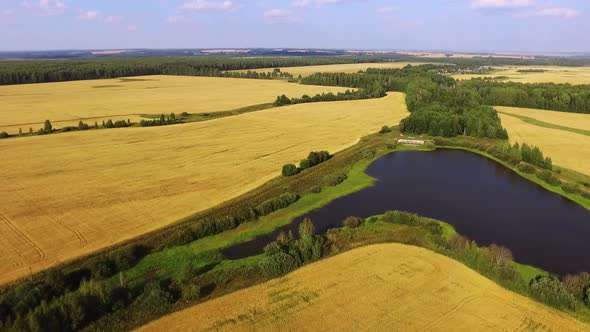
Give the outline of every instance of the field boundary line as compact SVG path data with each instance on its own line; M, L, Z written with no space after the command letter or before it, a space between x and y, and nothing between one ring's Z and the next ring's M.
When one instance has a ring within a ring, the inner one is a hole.
M76 236L80 242L80 246L84 247L88 242L84 235L79 231L72 227L65 224L64 221L52 215L46 210L39 205L33 200L29 200L25 199L22 195L18 194L16 195L18 195L34 207L36 208L49 218L60 225L68 230Z
M566 131L587 136L590 136L590 130L586 130L575 128L564 126L538 120L534 118L507 112L501 111L497 111L498 113L513 117L521 120L522 121L533 125L551 129L555 129L559 130ZM583 114L581 113L572 113L575 114Z
M47 255L43 249L34 242L32 238L31 238L18 228L8 217L1 213L0 214L0 219L4 220L6 225L10 228L20 237L24 240L35 250L41 259L46 259ZM22 257L22 254L19 255Z

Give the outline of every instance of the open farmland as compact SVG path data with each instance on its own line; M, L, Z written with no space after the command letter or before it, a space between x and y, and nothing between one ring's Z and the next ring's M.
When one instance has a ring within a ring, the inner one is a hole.
M42 127L43 122L48 119L55 123L56 127L75 124L81 119L92 125L96 121L100 123L106 119L130 119L136 122L141 114L197 113L226 111L246 106L274 102L278 94L285 94L291 97L299 97L304 94L313 95L317 93L345 91L346 89L334 87L320 87L290 83L280 80L260 80L221 78L172 76L144 76L140 77L36 84L0 86L0 130L16 134L21 127L25 133L32 127L35 131Z
M494 72L489 74L477 74L453 75L454 78L464 80L474 78L505 76L508 77L509 81L524 83L559 83L582 84L590 84L590 66L582 67L548 66L500 66L493 68L498 69ZM532 70L537 69L544 70L544 72L518 72L518 70Z
M509 115L515 115L529 118L550 124L553 124L559 126L573 128L583 130L590 130L590 114L585 114L566 112L553 111L537 109L523 108L513 107L495 106L494 108L499 112L506 113Z
M278 279L206 302L168 316L143 327L141 331L270 330L319 330L446 331L450 329L459 331L587 331L590 327L565 314L505 289L458 262L422 248L398 244L383 244L359 248L309 265Z
M407 113L402 93L390 93L387 97L360 101L332 102L294 105L203 122L161 127L117 129L67 133L56 135L28 137L0 141L0 153L3 157L0 198L0 249L1 283L29 274L29 268L36 271L161 227L193 213L208 208L253 189L279 174L282 165L289 162L298 162L313 150L338 151L355 143L361 136L377 131L383 124L397 124Z
M310 66L292 67L281 67L281 71L290 73L297 77L299 74L303 77L311 75L318 72L329 73L355 73L361 70L363 71L369 68L385 68L383 69L391 68L395 69L402 68L408 65L422 65L426 63L404 62L389 62L385 63L361 63L345 64L323 65ZM272 72L274 68L266 68L262 69L256 69L250 71L263 72ZM246 72L248 70L239 70L242 72Z
M507 129L511 142L527 143L538 146L547 156L551 157L554 164L574 170L590 176L590 136L588 136L564 130L548 128L526 122L516 117L505 114L499 113L503 126ZM578 114L564 113L559 113L559 117L563 119L567 119L572 116L579 116ZM539 110L538 112L558 113ZM550 115L547 115L547 119L550 120Z

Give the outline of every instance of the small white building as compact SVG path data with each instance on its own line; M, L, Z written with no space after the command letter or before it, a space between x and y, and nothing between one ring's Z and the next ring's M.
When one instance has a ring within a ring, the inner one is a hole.
M402 144L417 145L424 145L425 143L426 142L422 140L404 139L399 139L398 142L398 144Z

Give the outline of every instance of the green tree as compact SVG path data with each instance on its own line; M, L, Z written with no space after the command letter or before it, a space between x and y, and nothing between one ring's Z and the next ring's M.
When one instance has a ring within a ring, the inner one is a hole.
M50 121L51 120L45 120L44 124L44 128L43 129L44 133L48 134L52 133L53 129L52 125Z
M287 164L283 166L282 171L282 175L285 177L287 177L295 175L299 172L298 171L297 167L293 164Z

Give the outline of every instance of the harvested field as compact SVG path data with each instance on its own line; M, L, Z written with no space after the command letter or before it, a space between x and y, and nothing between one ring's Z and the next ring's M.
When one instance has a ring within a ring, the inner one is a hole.
M538 146L544 153L547 156L551 157L554 164L571 169L590 176L590 136L588 136L564 130L543 127L529 123L515 117L505 114L499 113L503 126L507 129L511 142L527 143ZM561 113L564 118L568 118L569 113Z
M458 262L425 249L401 244L381 244L356 249L304 267L284 277L221 297L170 315L143 327L140 331L183 331L234 330L262 331L277 330L392 331L449 331L450 326L452 331L588 331L590 327L563 313L505 289Z
M495 72L490 74L476 75L467 74L465 75L453 75L454 78L462 80L481 77L486 77L507 76L509 81L524 83L559 83L582 84L590 84L590 66L582 67L543 66L499 66ZM529 70L532 69L540 69L545 71L543 72L518 72L518 70Z
M536 120L561 126L585 130L590 130L590 114L571 113L536 109L511 107L495 106L496 111L532 118Z
M376 131L385 124L394 125L408 114L402 93L391 93L385 98L358 101L300 104L202 122L171 126L144 128L140 127L78 132L0 140L0 154L3 158L0 182L0 260L0 284L30 273L29 268L34 272L172 223L186 216L213 206L251 190L279 174L282 165L289 162L298 162L313 150L337 151L354 144L362 136Z
M297 77L298 75L307 76L320 72L333 73L355 73L361 70L365 70L368 68L385 68L383 69L392 68L402 68L408 65L421 65L427 63L411 62L389 62L385 63L365 63L345 64L323 65L310 66L292 67L281 67L281 71L290 73ZM264 72L272 72L274 68L266 68L262 69L251 70L251 71ZM247 72L247 70L239 70L243 72Z
M271 103L281 94L298 97L304 94L345 91L345 88L301 85L280 80L258 80L202 77L168 76L144 76L140 77L36 84L0 86L0 131L5 130L11 133L17 133L20 127L26 133L31 126L36 132L47 118L53 122L66 121L77 124L80 119L93 124L110 118L137 119L140 114L196 113L225 111L256 104Z

